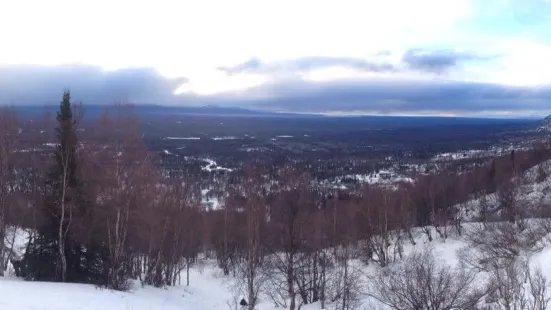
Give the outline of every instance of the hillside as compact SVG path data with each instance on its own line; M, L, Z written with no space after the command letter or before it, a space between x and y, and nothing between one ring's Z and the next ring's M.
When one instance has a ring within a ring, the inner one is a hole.
M412 276L409 264L418 263L420 257L426 262L428 251L433 255L428 257L436 274L449 274L453 280L462 279L468 282L469 290L462 292L465 296L490 289L495 281L504 281L517 291L511 291L511 298L521 298L523 303L534 303L533 290L537 283L551 279L551 222L550 218L536 219L525 219L514 224L506 222L494 222L489 218L486 224L479 222L482 205L480 201L486 201L490 213L497 217L500 211L498 207L500 199L497 194L489 194L458 205L465 221L458 230L456 225L413 228L409 241L392 231L386 237L390 242L384 249L390 264L383 268L377 263L376 254L373 262L366 265L360 261L360 257L352 252L346 266L352 274L349 278L354 293L349 296L350 309L391 309L378 300L382 295L377 289L384 287L385 281L398 281L404 278L399 275ZM139 281L134 281L130 292L120 292L99 288L92 285L36 282L26 282L13 276L13 267L8 268L8 275L0 281L0 304L3 309L26 310L34 309L55 310L81 309L86 310L104 309L123 310L177 309L182 310L245 309L235 304L244 296L237 288L238 278L231 275L224 276L217 266L216 260L200 257L198 261L190 270L190 286L185 285L185 270L181 277L182 283L172 287L162 288L141 285ZM548 208L551 204L551 160L526 171L514 181L518 184L514 192L514 200L531 212ZM268 281L259 299L258 310L272 310L279 309L270 298ZM333 290L343 284L332 280L327 284L332 286L324 309L338 309L341 302ZM14 255L21 256L25 246L25 232L9 230L8 239L15 235ZM480 300L481 304L488 303L494 305L507 302L506 297L495 292ZM492 271L492 264L502 264L512 258L516 269L499 268L496 272ZM342 266L331 267L328 277L342 277ZM319 301L302 306L305 310L322 309ZM532 279L523 284L512 272L516 272ZM455 284L449 287L436 287L442 294L455 288ZM419 285L422 274L416 273L416 280L410 285ZM543 295L551 297L550 293L544 290ZM494 256L496 249L502 256ZM27 298L30 293L35 294L33 298ZM527 262L529 269L523 267Z
M501 144L492 149L464 145L481 128L458 132L457 127L440 125L383 130L336 132L334 142L320 134L321 148L343 148L342 139L349 136L350 145L373 149L361 133L368 133L391 151L378 160L362 152L327 152L326 161L314 166L304 160L305 141L311 145L316 133L274 132L262 138L279 152L268 152L254 163L230 164L231 153L216 157L207 145L250 147L241 141L256 140L246 131L239 136L223 130L230 120L240 123L236 118L215 119L223 133L183 133L184 120L168 118L156 121L172 122L172 131L152 136L153 151L147 145L141 127L150 133L152 123L140 121L132 114L107 113L84 128L73 117L69 92L64 92L57 117L56 140L46 138L48 119L20 124L16 114L6 110L0 124L5 125L0 146L0 212L6 212L1 226L4 237L0 270L7 270L0 283L0 305L10 309L227 309L268 310L277 308L354 310L359 309L499 309L516 302L515 309L546 309L549 294L545 289L551 275L543 262L550 258L551 206L549 197L551 145L542 142L529 147L493 134L482 145ZM174 162L170 170L151 153L162 150L162 158L196 161L196 171ZM417 153L407 143L413 130L427 142L415 141L421 152ZM440 139L460 145L461 149L447 150L439 143ZM285 156L284 146L297 153L295 159ZM20 292L36 292L37 299L26 298ZM322 151L309 158L319 163ZM263 126L281 130L274 121ZM265 123L271 118L250 118ZM194 157L191 148L203 153ZM309 119L311 125L324 118ZM385 139L393 136L394 146ZM397 165L407 153L409 158ZM194 120L204 124L203 117Z
M551 115L547 116L547 117L540 121L540 128L543 129L551 131Z
M228 306L241 298L242 294L236 295L233 290L235 279L230 276L223 276L214 261L206 260L191 270L190 278L191 282L190 286L180 285L166 288L142 287L137 280L130 292L119 292L83 284L69 284L42 282L26 282L20 279L9 277L0 280L0 303L2 309L19 310L41 309L46 310L72 310L76 309L87 310L149 310L153 309L176 310L245 309L240 307ZM414 230L414 239L417 245L406 244L403 248L404 259L413 253L429 250L436 257L438 265L450 270L457 270L463 251L470 248L468 240L452 232L446 239L438 238L431 242L427 241L424 229ZM551 279L551 267L548 263L551 259L550 235L545 235L545 246L531 254L529 250L518 256L523 260L529 260L531 268L540 268L547 279ZM362 292L368 291L370 277L376 277L382 270L374 265L365 266L357 262L351 262L350 267L357 275L358 284L363 286ZM360 308L352 309L369 309L374 306L381 307L376 309L387 309L376 300L362 295L355 302ZM262 296L257 310L277 310L282 308L274 306L268 297ZM320 302L305 305L300 309L309 310L322 309ZM336 309L340 302L327 301L325 309ZM473 223L464 226L465 231L476 230L479 224ZM383 269L388 272L400 267L399 261ZM488 273L482 272L477 275L481 280ZM485 286L480 279L479 288ZM29 298L27 294L33 294L33 298Z

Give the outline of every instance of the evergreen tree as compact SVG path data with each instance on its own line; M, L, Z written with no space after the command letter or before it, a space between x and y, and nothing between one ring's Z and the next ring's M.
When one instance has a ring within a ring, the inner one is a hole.
M29 247L22 263L22 275L28 279L46 281L76 282L101 284L105 281L103 264L105 255L101 245L97 242L92 242L93 238L89 238L90 232L93 228L82 225L90 214L93 200L88 197L83 182L79 179L77 149L78 143L70 100L70 91L65 91L56 117L58 125L56 129L58 142L54 156L55 162L48 176L45 186L43 208L44 224L39 228L36 239L29 243ZM74 223L81 223L78 227Z

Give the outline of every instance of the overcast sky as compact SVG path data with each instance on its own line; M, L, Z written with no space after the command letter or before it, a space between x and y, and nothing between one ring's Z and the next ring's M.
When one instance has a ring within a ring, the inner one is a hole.
M60 100L63 88L70 88L75 99L94 104L125 100L133 102L178 105L216 104L283 111L314 112L337 114L461 115L474 116L543 116L551 112L551 2L547 0L285 0L188 0L97 0L93 1L55 0L17 0L0 3L0 104L53 104Z

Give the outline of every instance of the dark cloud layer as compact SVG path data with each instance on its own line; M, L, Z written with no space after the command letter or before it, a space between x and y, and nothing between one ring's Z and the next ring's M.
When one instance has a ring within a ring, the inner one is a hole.
M454 82L402 81L383 79L372 79L363 81L349 82L315 83L299 82L291 84L282 84L266 86L254 91L260 93L264 92L274 94L271 98L248 100L244 98L234 98L223 96L217 96L206 98L188 98L188 102L199 104L210 104L250 106L272 110L301 112L362 111L371 113L390 114L406 113L411 114L428 112L433 113L454 113L464 115L483 113L490 114L504 111L517 112L531 111L544 113L548 113L551 108L551 88L532 89L491 84Z
M456 67L463 62L470 61L488 61L496 58L497 56L491 56L481 55L471 52L459 52L451 50L436 50L410 49L404 53L402 60L407 66L410 69L418 71L425 71L429 72L442 73L452 68Z
M81 65L45 66L19 65L15 66L0 66L0 104L32 105L55 104L59 101L62 91L67 88L73 93L73 98L87 103L98 104L111 103L115 101L124 100L139 103L171 103L177 99L172 94L175 89L185 81L184 79L169 80L162 77L154 70L146 68L139 68L110 71L105 71L98 67Z
M550 87L538 88L527 88L490 84L455 82L441 80L425 81L411 81L377 78L343 82L309 82L296 79L280 83L266 85L237 94L224 94L212 96L173 96L174 91L185 79L172 80L164 78L151 69L127 69L115 71L103 71L97 67L85 66L58 66L54 67L24 66L0 67L0 104L33 105L58 104L63 89L68 88L73 92L73 98L87 104L108 104L118 100L126 100L138 104L196 105L211 104L249 108L303 112L358 111L387 114L400 113L422 113L428 111L440 113L476 114L480 112L489 113L503 111L539 111L546 114L551 107L551 91ZM314 64L329 63L336 59L317 59ZM295 66L302 67L312 66L311 62L299 63ZM361 67L366 64L350 63ZM248 67L258 66L251 62Z

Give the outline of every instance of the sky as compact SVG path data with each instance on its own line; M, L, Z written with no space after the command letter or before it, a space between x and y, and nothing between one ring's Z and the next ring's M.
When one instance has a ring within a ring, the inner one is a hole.
M551 0L545 0L276 0L154 0L108 0L85 1L63 0L20 0L0 2L0 104L57 104L64 89L71 89L74 98L85 103L108 104L118 100L140 104L187 105L207 104L279 111L319 113L332 115L367 114L518 117L540 117L551 113Z

